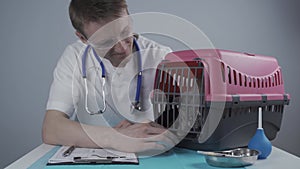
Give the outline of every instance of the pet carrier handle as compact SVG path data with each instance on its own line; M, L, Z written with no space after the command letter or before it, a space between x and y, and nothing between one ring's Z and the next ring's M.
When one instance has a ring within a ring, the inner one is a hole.
M255 54L246 52L243 53L246 55L251 56L255 56Z

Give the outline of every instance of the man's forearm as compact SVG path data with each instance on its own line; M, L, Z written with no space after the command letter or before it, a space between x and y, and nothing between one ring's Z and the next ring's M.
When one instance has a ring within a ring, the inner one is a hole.
M107 148L111 147L109 144L109 139L112 129L105 127L85 125L75 121L68 119L64 113L54 110L46 111L46 115L44 121L43 128L42 132L43 142L47 144L60 145L74 145L80 147L94 147L92 148L100 147Z
M87 125L68 119L64 113L57 111L47 111L44 121L43 128L43 133L42 135L44 143L58 145L74 145L78 147L95 148L101 147L102 148L110 148L126 152L146 152L150 150L160 151L162 152L174 146L177 142L176 136L167 130L160 127L155 127L150 124L152 123L139 123L133 124L129 122L122 122L118 125L113 128L109 127Z

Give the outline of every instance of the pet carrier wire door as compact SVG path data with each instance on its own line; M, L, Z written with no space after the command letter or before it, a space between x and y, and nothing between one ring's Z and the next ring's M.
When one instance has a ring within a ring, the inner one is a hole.
M193 149L214 150L220 150L246 146L256 130L257 116L258 107L263 107L263 123L266 134L269 139L273 140L280 128L284 106L289 103L290 96L284 93L284 88L282 75L276 59L272 57L214 49L204 49L200 50L191 50L175 52L168 54L165 60L158 65L154 85L154 90L152 99L156 122L162 125L175 133L180 137L185 138L177 145L184 147Z

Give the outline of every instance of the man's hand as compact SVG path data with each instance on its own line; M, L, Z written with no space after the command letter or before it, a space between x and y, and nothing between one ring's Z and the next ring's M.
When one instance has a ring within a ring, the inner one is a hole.
M166 151L175 146L179 142L176 136L172 133L158 124L153 122L145 123L132 123L128 121L124 120L113 128L118 132L116 134L117 138L115 138L112 144L112 148L123 151L130 152L147 152L151 151L157 153Z

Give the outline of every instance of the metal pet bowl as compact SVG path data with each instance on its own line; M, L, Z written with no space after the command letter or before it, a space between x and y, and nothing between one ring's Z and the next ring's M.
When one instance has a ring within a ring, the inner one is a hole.
M260 152L256 150L245 148L238 148L236 149L223 151L213 152L198 151L198 153L203 154L205 157L207 163L212 166L219 167L241 167L251 165L256 161Z

